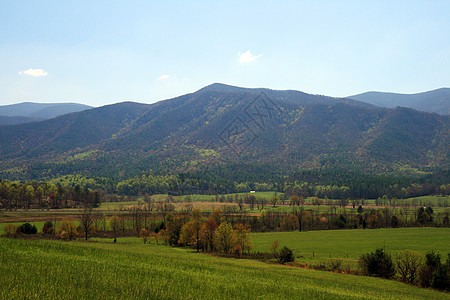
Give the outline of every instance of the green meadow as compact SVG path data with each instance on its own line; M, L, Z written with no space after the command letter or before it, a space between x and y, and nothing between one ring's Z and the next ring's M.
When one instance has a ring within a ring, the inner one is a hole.
M367 229L311 231L300 232L296 231L288 232L278 232L256 233L252 233L252 240L255 247L254 251L266 252L270 251L270 245L273 241L278 240L281 246L286 246L293 249L298 260L310 264L322 262L332 259L342 259L344 265L346 264L353 268L357 267L357 260L362 254L373 251L377 248L383 248L389 253L395 255L397 251L406 249L415 251L422 253L433 250L441 254L441 257L445 259L450 251L450 228L393 228L389 229Z
M11 224L12 224L17 227L27 222L25 222L14 222L10 223L0 223L0 235L3 235L4 233L3 229L6 225ZM28 222L29 223L32 225L35 225L38 231L38 233L40 233L42 232L42 228L45 222Z
M265 263L260 261L217 257L195 253L189 249L143 244L118 244L74 241L69 242L42 240L29 241L25 240L0 238L0 281L2 285L0 292L0 299L134 299L138 298L143 299L448 299L448 294L404 284L396 281L304 269Z

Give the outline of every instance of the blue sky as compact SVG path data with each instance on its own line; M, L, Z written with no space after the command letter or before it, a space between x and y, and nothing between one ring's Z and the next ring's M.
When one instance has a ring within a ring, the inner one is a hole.
M275 89L294 89L310 93L334 96L346 96L373 90L412 93L450 86L450 1L281 1L191 1L60 1L0 1L0 105L26 101L43 102L76 102L97 106L129 100L150 103L195 91L214 82L218 82L247 87L265 87Z

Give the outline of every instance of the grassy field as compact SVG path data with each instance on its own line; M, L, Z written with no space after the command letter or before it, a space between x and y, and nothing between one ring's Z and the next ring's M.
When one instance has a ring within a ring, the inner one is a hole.
M14 222L12 223L0 223L0 235L2 235L4 234L3 229L7 224L12 224L18 227L26 222ZM30 224L35 225L38 231L38 233L40 233L42 232L42 228L45 222L29 222Z
M419 197L415 197L402 200L404 201L408 201L410 203L416 202L420 204L421 203L425 205L437 206L441 203L442 204L447 201L447 204L450 204L450 201L448 196L444 197L438 196L423 196Z
M178 196L174 198L180 201L185 201L186 197L191 198L192 201L211 201L211 199L215 199L216 195L192 195L186 196L188 195L184 195L182 196ZM251 194L252 196L253 194L256 198L267 199L271 199L276 194L279 198L283 193L278 192L278 193L268 191L270 192L256 192ZM228 194L222 195L226 197L228 196L241 195L249 194L250 193L231 193L233 194Z
M448 295L437 291L423 289L397 282L368 277L339 274L275 265L252 260L219 258L207 255L194 253L187 249L138 244L118 244L50 241L44 240L28 241L24 240L0 238L0 281L2 285L0 292L0 299L83 299L127 299L131 298L148 299L448 299Z
M444 259L444 261L450 251L450 228L397 228L397 229L343 230L312 231L302 232L284 232L252 233L252 239L255 247L254 251L268 252L273 241L278 240L281 245L294 249L299 261L313 264L326 261L332 259L343 259L343 263L355 268L359 257L364 253L370 252L378 248L384 248L389 253L395 255L396 251L406 249L413 250L422 253L432 250L439 252Z
M121 202L105 202L100 204L99 210L108 210L106 211L114 210L118 210L122 207L123 208L127 208L138 204L140 202L138 201L125 201Z

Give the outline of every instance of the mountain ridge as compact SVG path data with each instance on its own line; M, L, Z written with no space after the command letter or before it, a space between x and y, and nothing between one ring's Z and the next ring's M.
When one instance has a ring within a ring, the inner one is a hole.
M0 106L0 116L11 117L16 118L16 125L18 121L23 120L23 124L24 123L32 121L37 121L47 119L51 119L64 114L81 111L94 108L92 106L76 103L71 102L63 103L46 103L24 102L20 103Z
M382 92L372 91L347 97L349 98L373 104L382 107L393 108L397 106L408 107L421 111L437 113L443 115L450 115L450 88L440 88L434 90L423 92L410 94L406 94L386 92Z
M21 116L6 116L0 115L0 126L5 125L14 125L18 124L27 123L45 120L42 118L33 117Z
M449 167L449 117L422 112L407 108L383 108L353 100L314 95L293 91L281 91L262 89L251 90L215 84L185 95L151 104L124 102L60 116L50 120L20 125L0 126L0 176L16 178L43 178L52 174L80 174L110 177L127 177L148 172L172 173L201 170L225 164L250 165L270 165L272 169L291 174L300 169L325 168L346 166L373 173L398 172L421 170L427 171L439 167Z

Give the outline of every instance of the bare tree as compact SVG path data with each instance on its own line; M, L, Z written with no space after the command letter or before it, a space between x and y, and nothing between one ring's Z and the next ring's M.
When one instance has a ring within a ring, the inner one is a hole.
M133 206L135 207L131 208L131 213L133 225L133 232L138 233L139 233L143 226L142 224L144 219L144 213L142 209L138 206Z
M119 217L115 215L110 218L110 226L113 232L115 238L117 237L117 233L120 229L121 223L121 221Z
M419 253L412 251L408 250L404 250L399 252L396 259L396 263L397 269L400 275L402 280L411 284L415 284L419 276L419 272L420 268L423 263L423 258Z
M88 240L88 235L92 228L96 219L96 216L91 206L85 206L81 212L79 218L81 225L83 232L84 230L85 236L85 240Z

